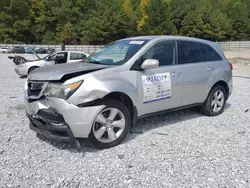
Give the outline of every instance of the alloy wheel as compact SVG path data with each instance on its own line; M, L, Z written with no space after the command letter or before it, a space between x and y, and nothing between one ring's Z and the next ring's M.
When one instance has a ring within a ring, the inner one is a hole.
M223 107L225 98L224 94L221 90L217 90L219 91L216 91L213 95L211 102L211 107L214 112L219 112Z
M93 133L96 139L101 142L104 143L110 143L118 139L122 134L125 128L125 119L124 115L121 111L116 108L108 108L106 109L105 109L98 114L94 122L93 127Z

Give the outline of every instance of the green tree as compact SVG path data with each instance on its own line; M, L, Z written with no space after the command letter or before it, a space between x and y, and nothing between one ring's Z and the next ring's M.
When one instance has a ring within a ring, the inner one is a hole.
M186 17L182 20L180 34L193 37L197 37L212 40L221 40L226 39L229 37L231 29L231 24L229 19L227 15L217 8L218 9L214 8L219 6L219 5L215 3L213 5L212 1L206 0L200 0L195 6L194 10L189 12Z
M232 24L232 28L231 39L236 40L246 40L248 35L249 29L249 21L247 5L243 2L240 0L232 0L230 10L229 15L231 19Z
M124 29L124 33L128 34L126 35L128 36L132 36L137 35L137 26L136 24L139 16L137 7L139 4L139 0L135 6L136 1L131 2L131 0L124 0L123 5L122 3L122 8L125 15L123 17L125 24L126 22L126 27Z
M147 12L146 10L149 5L151 2L151 0L141 0L140 3L139 7L140 7L141 18L137 21L137 31L140 32L141 32L143 27L144 27L145 21L148 17Z
M57 43L64 44L68 44L76 38L76 34L74 25L72 23L68 22L67 23L63 25L59 25L58 23L56 30L58 31L56 37Z
M111 41L122 38L139 35L156 34L177 34L202 38L213 40L243 40L250 39L250 0L108 0L26 0L0 0L0 43L36 43L67 44L88 42L92 44L101 43L105 44Z
M171 34L175 34L178 32L177 31L173 22L173 21L169 5L169 2L165 0L152 0L147 6L144 14L148 16L144 18L144 25L141 26L141 34L150 35L154 35Z
M183 21L190 11L194 11L193 10L196 6L196 1L198 0L171 0L170 3L170 7L171 13L173 17L173 22L179 34L181 33L182 25L182 23Z
M122 38L127 36L126 29L126 21L124 12L122 10L122 2L120 1L115 0L111 0L109 1L98 1L98 3L96 3L95 9L90 12L89 18L85 23L84 29L82 33L84 37L83 38L88 41L92 41L92 43L100 43L105 44L117 39Z

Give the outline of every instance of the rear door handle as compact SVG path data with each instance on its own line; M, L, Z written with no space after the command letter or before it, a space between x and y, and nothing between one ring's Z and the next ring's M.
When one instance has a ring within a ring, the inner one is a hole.
M207 71L211 71L214 70L214 67L207 67Z

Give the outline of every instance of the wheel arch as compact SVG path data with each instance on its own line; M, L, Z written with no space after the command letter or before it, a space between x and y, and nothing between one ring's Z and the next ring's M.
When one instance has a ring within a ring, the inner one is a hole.
M136 121L138 116L138 112L137 109L132 100L128 95L122 92L118 91L114 92L112 92L104 96L101 100L105 100L109 98L111 98L121 102L124 104L125 104L129 111L131 116L132 124L133 125L134 125Z
M229 95L229 87L227 83L225 81L221 80L217 82L210 88L208 95L209 94L211 90L215 87L219 85L225 88L226 94L226 101L228 99Z
M31 70L32 69L41 68L37 65L36 65L29 67L27 73L29 74Z

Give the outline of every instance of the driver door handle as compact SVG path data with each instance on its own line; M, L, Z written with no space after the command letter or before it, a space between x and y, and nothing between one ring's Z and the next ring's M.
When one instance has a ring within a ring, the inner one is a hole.
M214 67L209 67L211 66L207 67L207 71L211 71L214 70Z
M173 77L176 77L181 75L181 72L177 72L177 74L175 71L171 73L172 78Z

